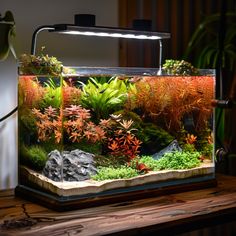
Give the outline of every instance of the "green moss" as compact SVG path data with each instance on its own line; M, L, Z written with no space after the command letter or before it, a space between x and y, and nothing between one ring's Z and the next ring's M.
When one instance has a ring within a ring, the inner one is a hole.
M154 124L150 123L143 123L141 129L137 135L137 136L142 142L142 153L145 154L153 154L168 146L174 139L174 137L172 136L167 132L163 129L159 127Z
M99 181L113 179L125 179L134 177L139 175L137 170L134 169L130 167L124 166L120 166L119 168L109 167L100 167L97 175L92 176L92 179Z
M163 69L169 74L178 75L199 75L199 73L198 69L194 68L189 62L182 60L181 61L177 60L169 59L168 61L167 59L163 65Z
M213 146L214 148L213 144L208 144L210 143L206 144L203 146L201 151L202 155L208 158L212 159L213 153Z
M183 145L183 150L186 152L190 152L191 153L196 151L196 149L194 145L195 144L189 144L187 143Z
M75 149L79 149L84 151L87 152L94 154L98 154L97 155L101 154L102 150L102 144L103 143L99 142L94 143L88 142L85 140L81 140L83 141L72 143L67 143L69 144L64 143L65 146L64 147L65 150L69 150L70 151Z
M47 160L48 160L46 151L41 147L37 146L33 146L27 147L23 145L22 146L20 150L20 161L25 165L39 171L43 169L45 165Z
M150 156L142 156L139 161L139 163L142 163L146 165L149 169L154 170L158 170L160 169L159 162L156 160L152 158L154 157Z
M151 156L145 156L141 158L139 162L143 163L151 169L157 171L157 170L172 169L190 169L196 167L200 165L200 161L198 158L202 155L198 152L183 152L175 151L177 152L166 153L162 158L158 160L154 160Z

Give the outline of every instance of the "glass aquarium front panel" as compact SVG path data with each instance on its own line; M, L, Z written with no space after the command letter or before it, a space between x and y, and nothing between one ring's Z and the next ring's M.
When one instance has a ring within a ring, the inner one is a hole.
M119 192L152 187L175 185L194 182L214 178L214 113L211 103L215 96L215 80L214 71L208 70L200 70L200 75L190 76L157 75L158 69L128 68L78 68L73 68L73 73L56 77L54 76L19 75L19 183L23 185L61 196L85 196L101 194L111 191Z

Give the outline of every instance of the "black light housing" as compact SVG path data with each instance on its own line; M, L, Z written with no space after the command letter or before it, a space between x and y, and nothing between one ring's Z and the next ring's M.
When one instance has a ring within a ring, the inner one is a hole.
M159 41L159 45L160 49L159 54L159 66L161 69L162 55L162 39L166 39L170 38L170 33L162 32L158 32L143 30L126 29L111 27L107 27L95 26L95 16L87 14L80 14L75 16L75 24L63 24L47 25L37 28L34 32L32 37L31 52L32 55L35 55L36 47L37 36L39 32L47 30L49 32L65 34L78 35L91 36L106 37L117 38L147 40L155 40Z

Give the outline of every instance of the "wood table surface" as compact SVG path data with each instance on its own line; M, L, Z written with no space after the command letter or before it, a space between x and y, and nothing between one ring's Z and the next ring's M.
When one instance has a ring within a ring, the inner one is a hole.
M76 210L61 212L57 212L15 196L13 190L4 190L0 191L0 236L26 236L30 235L39 236L54 236L65 235L69 236L76 235L173 235L177 233L185 232L199 228L236 220L236 177L221 175L217 175L217 186L215 187L192 191L178 193L138 200L122 202L114 204Z

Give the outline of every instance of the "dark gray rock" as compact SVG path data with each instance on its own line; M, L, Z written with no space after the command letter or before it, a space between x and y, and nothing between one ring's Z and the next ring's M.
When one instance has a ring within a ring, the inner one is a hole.
M57 150L53 150L55 151L51 151L48 155L48 161L47 161L45 166L43 170L43 174L47 177L55 181L62 181L62 168L63 160L59 151Z
M158 152L154 154L153 155L153 159L157 160L163 157L165 153L167 153L177 151L182 151L181 147L179 145L177 140L173 140L167 147Z
M47 177L55 181L83 181L91 178L90 177L90 176L96 174L97 170L95 166L94 155L90 153L88 153L78 149L77 149L70 152L68 151L64 151L61 153L57 150L52 151L48 154L48 158L49 158L43 170L43 174Z

